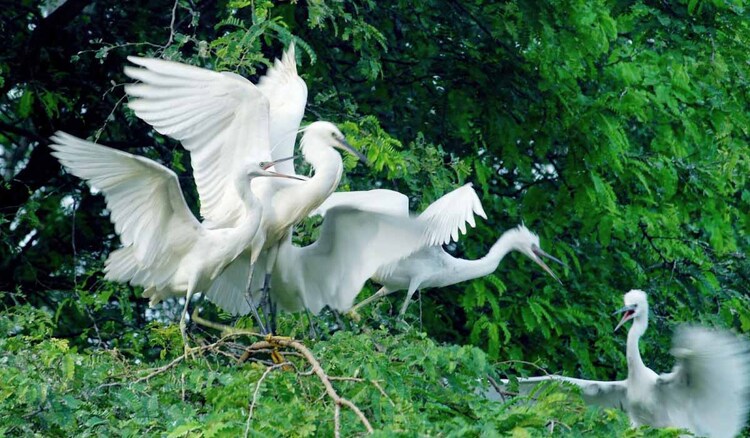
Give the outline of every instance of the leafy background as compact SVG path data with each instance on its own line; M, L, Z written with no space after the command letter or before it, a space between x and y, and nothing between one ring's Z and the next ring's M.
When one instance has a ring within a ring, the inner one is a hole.
M408 195L416 212L459 184L473 182L489 216L449 251L466 258L481 258L504 230L523 222L540 235L544 248L567 263L560 286L519 255L509 255L492 276L423 293L402 324L393 317L400 293L362 312L362 321L310 344L331 375L358 375L383 381L390 402L370 384L339 381L337 387L361 406L380 434L439 434L548 433L551 424L562 423L553 433L642 434L648 430L629 431L623 414L585 410L576 395L542 394L539 404L486 402L474 392L483 376L539 373L529 362L548 371L589 378L611 379L624 376L624 335L611 333L623 292L635 287L649 291L652 323L641 347L648 364L660 372L670 369L670 333L684 320L750 332L749 278L750 150L747 145L750 22L744 1L503 1L311 1L300 2L180 0L116 3L81 0L36 2L24 0L0 7L0 147L3 181L0 191L0 362L0 407L5 413L0 432L15 435L123 434L234 436L244 430L249 400L264 369L257 364L235 367L223 357L207 356L135 385L140 369L161 365L179 352L174 305L151 311L137 289L102 281L102 261L118 243L101 198L61 170L46 146L48 136L59 129L155 159L177 170L191 206L198 206L188 158L178 144L149 130L125 106L122 69L129 54L157 56L235 72L255 80L292 39L298 44L298 67L311 92L305 121L334 120L374 164L366 169L349 158L341 189L395 188ZM332 409L317 381L279 370L264 381L251 432L260 435L333 433ZM305 336L304 319L291 314L280 321L287 334ZM343 413L343 434L363 432L353 416ZM300 243L314 238L316 220L296 230ZM235 323L206 305L210 317ZM132 383L99 387L120 378ZM328 314L319 322L337 328Z

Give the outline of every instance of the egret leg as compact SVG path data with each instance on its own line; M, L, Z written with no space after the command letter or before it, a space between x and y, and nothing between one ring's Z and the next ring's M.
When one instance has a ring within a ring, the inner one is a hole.
M249 288L246 294L246 300L251 310L252 315L254 319L258 325L262 334L268 334L260 316L257 310L257 307L254 302Z
M307 317L309 325L310 332L311 338L316 339L318 338L318 334L310 312L309 309L305 308L305 310Z
M186 358L193 355L192 354L187 334L187 327L186 318L190 301L194 292L192 286L189 286L186 294L185 303L181 317L179 325L183 341L184 353Z
M410 284L407 294L400 311L398 316L402 317L404 316L407 309L415 292L416 292L418 284L414 283L415 284Z
M339 327L339 329L344 330L348 330L349 328L344 322L341 317L339 312L337 310L330 308L331 311L334 316Z
M266 273L264 277L264 281L263 286L261 297L261 307L265 318L266 326L270 328L270 332L265 332L262 334L269 334L273 332L273 328L271 327L272 319L270 315L271 311L271 303L269 289L270 289L271 273Z
M347 313L352 313L357 311L357 310L375 300L394 292L389 290L383 285L376 293L357 304L350 309Z
M269 299L270 319L270 333L268 334L272 334L276 333L277 329L277 305L274 301Z

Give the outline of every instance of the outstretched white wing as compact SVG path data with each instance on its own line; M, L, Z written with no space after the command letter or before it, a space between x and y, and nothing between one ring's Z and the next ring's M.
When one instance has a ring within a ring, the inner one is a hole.
M572 384L581 388L581 393L582 397L586 403L603 407L608 408L626 409L627 391L627 385L625 380L617 381L599 381L579 379L555 375L550 375L546 376L525 378L519 378L518 383L520 395L527 395L531 393L536 386L545 382L555 381L566 382ZM487 395L491 399L501 400L501 395L492 387ZM505 379L501 380L503 386L502 390L507 389L509 381Z
M319 215L325 216L328 210L341 206L347 206L361 210L407 217L409 216L409 200L407 196L399 192L385 189L376 189L365 191L336 192L332 194L315 210L309 216Z
M694 326L682 326L675 332L671 353L678 359L672 373L661 374L657 380L656 393L661 406L666 410L671 424L689 429L698 435L716 437L733 437L738 435L744 426L747 419L750 396L750 352L746 343L728 332L715 330Z
M457 242L460 232L465 235L467 222L471 227L475 226L474 213L486 219L486 215L471 182L446 194L433 203L419 215L419 219L425 222L428 227L428 245L440 245L449 243L452 239ZM345 192L338 192L334 193L310 215L325 215L327 210L339 206L347 206L363 210L395 215L404 217L409 215L409 202L408 197L396 191L383 189L376 190Z
M435 201L419 215L420 220L426 221L429 225L429 245L440 245L448 243L452 240L457 241L459 237L459 229L462 234L466 234L466 223L475 228L474 213L486 219L486 215L479 199L471 184L469 183L452 191Z
M366 211L348 207L337 207L328 210L317 241L309 246L299 249L299 255L291 262L297 264L293 270L297 272L296 281L300 282L299 290L307 291L302 299L307 308L316 313L327 305L335 310L344 311L350 308L367 279L371 277L379 267L405 257L424 246L425 225L416 219ZM286 270L278 264L285 262L279 257L277 269Z
M132 256L142 265L164 264L167 260L179 257L194 243L202 231L202 227L187 207L176 175L169 169L151 160L83 140L63 132L57 132L52 138L52 154L73 174L85 180L92 186L104 193L111 218L124 246L132 248Z
M213 227L232 226L240 221L246 208L234 182L239 167L250 161L258 162L271 161L269 130L269 101L255 85L238 75L227 72L217 72L175 62L130 56L128 60L144 68L125 67L125 74L143 83L125 86L126 93L131 97L129 107L142 119L151 125L159 132L179 140L191 154L191 161L201 204L201 214Z
M270 141L272 158L276 160L294 155L294 147L297 133L304 114L308 93L305 81L297 74L295 51L295 46L293 41L284 53L259 81L258 87L270 102ZM276 171L286 174L295 175L293 160L278 163L275 167Z

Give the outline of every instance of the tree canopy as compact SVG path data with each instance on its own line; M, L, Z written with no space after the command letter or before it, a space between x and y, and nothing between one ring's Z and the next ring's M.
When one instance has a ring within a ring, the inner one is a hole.
M537 406L488 402L475 393L477 378L538 372L520 361L569 376L613 379L625 373L624 335L611 333L616 322L610 315L629 288L649 291L653 316L644 355L658 372L672 367L668 341L675 326L686 321L750 332L750 183L750 111L749 17L746 1L453 1L350 1L188 0L112 3L89 0L1 2L0 15L0 147L3 181L0 191L0 362L0 407L13 418L0 421L0 431L10 434L68 435L77 431L214 435L243 433L255 384L261 380L253 429L258 434L332 434L331 401L319 400L321 383L257 364L233 367L217 353L137 383L139 367L164 365L175 357L179 335L169 306L153 312L136 288L103 281L103 259L119 244L102 197L62 170L47 146L50 134L60 130L155 159L176 171L193 211L199 211L188 155L177 143L154 132L127 108L124 94L126 55L154 56L237 73L256 81L291 40L298 45L298 68L310 91L305 121L330 120L373 162L366 168L349 159L339 190L392 188L407 194L416 212L460 184L474 183L488 216L448 251L469 259L482 257L503 231L522 222L541 237L542 248L566 262L559 285L522 257L508 256L495 273L473 281L421 292L404 325L394 318L403 294L395 294L368 309L350 329L308 344L330 374L364 379L336 383L338 388L360 406L379 433L464 434L543 432L552 424L572 436L588 431L603 435L628 428L625 416L585 409L576 395L543 394ZM296 314L281 319L282 334L304 337L304 320ZM303 243L315 238L317 220L300 225L294 238ZM345 412L342 433L364 432L353 414ZM206 310L215 319L249 328L249 319L235 321L213 308ZM122 375L132 379L128 385L101 386Z

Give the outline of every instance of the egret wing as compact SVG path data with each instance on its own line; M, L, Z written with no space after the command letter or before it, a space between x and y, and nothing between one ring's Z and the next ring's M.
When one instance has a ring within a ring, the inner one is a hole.
M352 207L360 210L388 214L405 217L409 217L409 200L407 196L399 192L385 189L374 189L376 190L341 192L336 192L332 194L315 210L309 216L319 215L325 216L328 210L340 206Z
M713 330L695 326L682 326L676 331L671 352L676 358L677 362L672 372L661 374L657 380L656 389L657 398L668 414L670 423L676 426L686 428L697 434L715 437L733 437L738 435L744 426L747 419L750 393L750 354L747 343L726 331Z
M582 397L586 403L607 408L614 408L625 410L627 397L627 385L625 380L615 381L599 381L579 379L556 375L550 375L541 377L521 378L518 379L519 391L521 395L527 395L532 392L535 387L544 382L557 381L569 383L580 388ZM507 386L509 382L508 380L502 380L503 385Z
M462 234L466 234L466 223L473 227L475 226L474 213L486 219L486 215L479 199L470 182L469 183L443 196L433 203L419 215L419 219L427 222L429 227L429 240L431 245L437 245L448 244L451 240L457 241L459 237L459 229Z
M201 214L213 227L234 226L243 218L246 207L235 183L239 167L250 161L258 162L271 161L269 130L269 101L255 85L238 75L227 72L217 72L170 61L130 56L128 60L144 68L125 67L125 74L142 83L126 85L125 90L130 97L129 107L142 119L151 125L159 132L179 140L191 154L191 161L201 204Z
M250 283L251 267L252 269L251 257L248 252L244 252L225 267L221 274L212 282L210 287L206 293L206 297L215 304L233 315L244 315L251 311L250 303L248 300L247 293Z
M270 135L271 153L274 160L293 156L296 136L305 111L308 90L304 80L297 74L295 51L295 46L292 41L280 60L276 60L274 66L270 67L264 76L259 79L258 87L270 102ZM293 160L278 163L275 167L276 171L291 175L295 174Z
M64 132L57 132L51 139L52 154L73 174L87 181L89 185L103 192L112 221L124 247L132 246L133 256L140 264L147 266L179 256L193 244L202 231L202 227L187 207L176 175L169 169L151 160L80 139Z
M409 217L397 217L392 215L365 211L349 207L338 206L329 210L320 230L320 236L316 242L300 250L298 261L302 281L307 294L302 298L307 308L316 313L327 305L335 310L344 311L349 309L366 281L382 266L406 257L424 246L425 224Z

